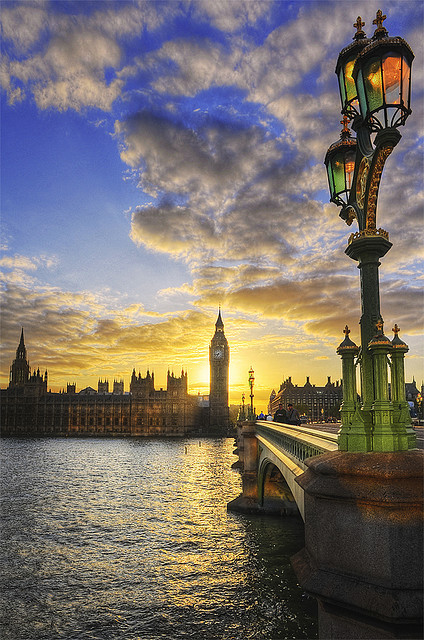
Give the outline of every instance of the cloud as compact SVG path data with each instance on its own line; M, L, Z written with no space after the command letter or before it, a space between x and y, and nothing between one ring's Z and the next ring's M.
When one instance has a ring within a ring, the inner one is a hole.
M213 254L214 247L217 243L213 224L208 218L183 207L176 207L166 204L161 207L150 207L137 209L132 217L131 237L137 244L141 244L153 249L188 259L193 256L193 251L198 255L197 247L204 254L206 244L208 247L207 251Z
M5 256L0 259L0 267L3 267L9 269L15 268L27 270L36 270L38 266L37 261L26 256L18 255L13 256Z
M234 68L238 61L238 56L226 53L224 49L208 40L198 40L194 41L183 39L166 42L159 51L153 53L140 63L141 67L151 70L157 69L158 65L165 67L164 63L168 63L166 68L174 68L174 73L165 73L153 79L152 88L161 93L168 93L175 95L193 96L199 92L208 89L213 86L228 86L237 84Z
M121 153L121 159L134 169L140 168L140 187L147 191L154 185L157 192L162 191L184 194L194 194L196 200L204 201L207 205L207 194L212 189L219 190L221 201L242 186L258 172L258 163L262 164L262 171L278 158L280 153L275 142L265 139L264 131L257 127L227 125L218 121L212 121L197 129L172 120L166 116L145 111L123 121L115 123L115 131L124 144ZM213 205L216 211L217 204L214 200Z
M38 269L43 268L50 269L56 265L58 261L56 256L49 256L43 255L36 257L32 257L17 254L13 255L5 255L0 258L0 277L2 282L7 285L23 285L29 287L38 282L35 273ZM7 251L7 247L5 247L4 251Z
M257 21L268 13L272 8L273 2L266 0L259 2L252 2L249 0L216 0L212 3L208 0L198 0L194 5L195 12L196 10L202 18L202 13L206 16L208 21L218 29L227 32L232 32L248 25L254 25Z
M41 110L52 106L61 111L70 108L77 110L89 106L95 106L107 111L119 95L124 81L117 79L107 83L105 79L105 68L119 66L121 54L119 46L110 38L100 33L86 29L81 29L59 34L52 38L45 52L23 61L12 61L8 63L8 71L10 78L14 78L31 87L36 103Z
M163 251L190 261L206 263L214 259L261 259L265 254L269 260L285 263L291 260L299 242L299 226L305 227L320 214L321 205L299 191L299 171L303 166L303 158L294 156L290 145L282 141L269 139L259 126L230 127L209 118L204 127L195 130L161 115L144 112L124 121L115 123L115 131L122 143L121 158L131 167L140 173L139 186L154 197L164 193L157 204L137 208L133 214L131 236L134 241L156 251ZM178 198L186 199L184 204L178 204Z
M338 217L338 207L320 202L327 187L323 158L329 145L339 137L339 107L334 66L339 49L352 40L354 19L363 8L358 2L350 5L352 17L347 19L344 3L313 2L290 5L282 23L269 33L270 15L281 8L277 2L199 1L192 3L73 3L68 15L55 3L31 2L9 4L1 13L5 46L1 80L12 105L32 95L39 109L77 110L93 107L112 113L120 156L143 192L142 206L132 206L130 237L134 244L168 256L187 263L192 279L172 291L165 285L157 296L195 307L194 311L170 311L164 316L140 305L128 305L99 294L65 292L39 283L37 269L48 262L22 256L7 256L0 262L7 282L5 320L9 344L16 345L16 318L21 318L33 339L35 359L44 357L54 376L80 369L78 375L93 375L105 366L124 372L142 360L154 365L165 352L172 358L201 359L210 336L210 318L204 311L221 303L238 317L228 325L235 334L244 322L252 331L238 347L276 342L274 348L312 353L331 339L342 340L341 330L347 322L356 328L359 318L359 271L344 251L350 231ZM423 198L422 183L422 103L419 99L423 84L421 31L417 28L411 34L416 53L414 91L418 95L401 144L389 158L380 189L378 219L390 233L393 247L380 266L383 316L395 319L404 331L419 332L416 282L420 266ZM270 321L279 324L277 329L291 333L283 345L277 331L258 338L252 334ZM378 4L373 0L367 6L367 32ZM405 3L391 2L390 13L405 12ZM407 10L413 13L416 3L408 3ZM182 29L181 17L190 22Z
M12 7L8 6L2 6L1 18L2 34L4 41L12 42L18 52L27 52L33 45L37 43L42 33L48 26L48 19L47 2L28 1Z
M49 385L56 389L75 379L92 379L92 387L105 369L112 375L129 377L133 366L144 371L147 367L156 368L160 378L165 376L168 364L176 370L208 359L207 345L211 337L213 322L210 315L198 310L161 314L150 312L141 305L135 305L125 308L113 303L108 296L87 292L74 293L32 284L31 286L11 284L4 287L2 294L2 338L6 347L3 352L1 373L4 381L8 379L8 370L18 344L21 326L23 325L31 364L49 371Z
M359 277L354 272L349 276L329 273L324 278L317 273L312 277L305 276L294 279L275 278L270 281L251 281L242 286L234 275L228 269L224 275L211 269L208 274L208 279L194 281L199 297L198 304L213 306L220 302L233 313L249 314L253 317L280 320L283 326L294 328L297 335L307 334L316 337L317 340L342 337L342 330L347 323L352 329L357 327L360 317L360 300ZM389 335L393 322L402 323L402 329L409 335L422 333L421 315L417 313L417 301L420 295L419 287L392 280L382 285L382 313L387 322L386 331Z
M153 3L140 1L132 5L124 3L116 8L96 11L86 15L86 4L74 3L73 8L75 14L71 15L50 10L49 4L42 2L27 2L3 8L1 19L3 39L6 44L1 76L2 86L7 90L11 104L23 98L25 92L31 92L40 109L55 108L61 111L71 109L78 111L86 107L96 107L105 111L110 111L114 102L121 94L125 81L116 75L121 69L122 51L119 41L140 35L144 28L156 29L174 9L165 7L160 12ZM8 47L20 53L14 60L12 53L8 53ZM115 76L106 81L106 72L115 71Z

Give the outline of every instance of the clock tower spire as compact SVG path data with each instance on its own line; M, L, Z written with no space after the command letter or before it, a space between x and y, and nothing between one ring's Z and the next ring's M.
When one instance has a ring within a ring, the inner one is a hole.
M209 396L210 416L210 426L225 428L229 426L229 406L228 402L229 392L229 349L228 342L224 333L224 325L221 315L221 308L219 308L218 318L215 324L215 332L211 342L209 350L210 370L210 392Z

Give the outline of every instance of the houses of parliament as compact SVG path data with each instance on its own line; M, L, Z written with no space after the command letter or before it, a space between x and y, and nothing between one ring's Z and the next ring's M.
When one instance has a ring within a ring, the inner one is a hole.
M3 436L179 436L223 431L229 427L229 348L220 309L209 349L210 374L210 389L209 398L189 394L187 372L182 370L180 376L168 371L166 389L155 389L154 372L147 371L144 377L133 369L129 393L124 393L124 382L115 380L111 392L107 380L99 380L97 391L90 386L78 392L75 384L68 384L66 392L54 393L48 390L48 372L40 373L39 369L31 373L22 329L21 335L15 358L11 366L9 387L0 392L0 422Z

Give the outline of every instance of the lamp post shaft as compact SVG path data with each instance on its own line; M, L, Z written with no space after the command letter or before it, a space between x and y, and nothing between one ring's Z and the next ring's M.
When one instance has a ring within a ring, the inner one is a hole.
M360 270L361 290L361 307L362 312L360 323L362 352L361 357L361 373L362 409L365 426L364 434L368 442L371 428L371 417L367 414L371 410L374 399L374 381L372 355L368 350L368 344L376 333L376 324L382 320L380 309L379 276L378 269L381 263L379 259L387 253L392 245L384 236L373 236L366 236L353 241L349 244L345 252L352 259L358 261L358 266Z

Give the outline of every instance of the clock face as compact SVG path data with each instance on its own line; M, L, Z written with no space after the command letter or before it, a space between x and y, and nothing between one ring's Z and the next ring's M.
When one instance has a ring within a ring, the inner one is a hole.
M213 355L214 359L222 359L224 354L224 352L223 348L219 347L216 347L213 352Z

